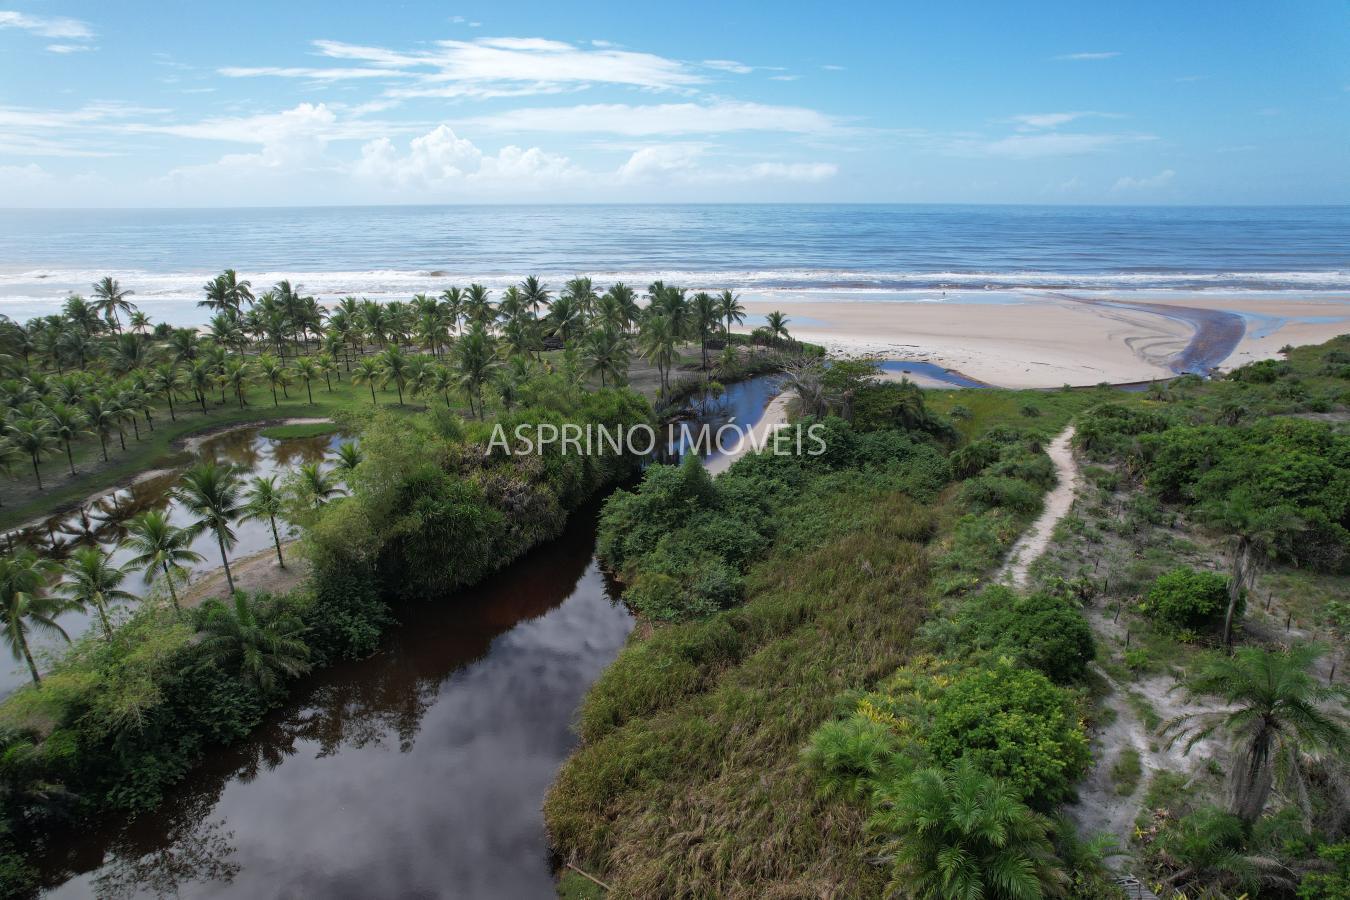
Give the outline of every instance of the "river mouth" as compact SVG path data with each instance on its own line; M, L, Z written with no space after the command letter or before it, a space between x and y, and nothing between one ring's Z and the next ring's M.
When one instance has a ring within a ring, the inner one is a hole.
M240 744L212 751L156 811L129 822L110 821L53 844L38 863L50 897L373 897L552 897L555 888L539 806L560 764L576 743L571 720L584 692L621 649L634 622L593 559L597 506L573 513L564 534L473 588L402 607L374 656L328 668L297 683L289 699Z

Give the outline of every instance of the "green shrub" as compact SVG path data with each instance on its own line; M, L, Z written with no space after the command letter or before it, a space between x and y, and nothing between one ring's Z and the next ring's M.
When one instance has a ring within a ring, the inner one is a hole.
M1159 576L1150 587L1140 608L1142 612L1150 618L1177 629L1209 629L1221 624L1228 605L1228 579L1220 574L1181 567Z
M1091 628L1074 601L1044 592L1022 597L1010 588L995 585L964 600L948 623L934 623L930 630L944 645L943 650L949 656L960 659L979 652L1008 657L1040 671L1057 683L1065 684L1081 678L1097 652Z
M1086 772L1091 760L1087 738L1078 722L1070 696L1037 671L1005 666L972 669L960 674L940 692L932 706L926 744L934 761L944 766L966 758L987 774L1006 779L1030 805L1043 809L1068 798L1076 781Z
M803 754L804 763L815 774L822 796L839 796L855 802L867 799L882 781L902 776L912 767L904 765L899 739L885 724L859 716L854 716L847 719L825 723L813 735Z
M1019 515L1031 515L1040 511L1042 504L1042 492L1027 482L1017 478L997 476L980 476L969 480L963 485L960 496L961 504L971 511L980 512L996 508L1002 508Z

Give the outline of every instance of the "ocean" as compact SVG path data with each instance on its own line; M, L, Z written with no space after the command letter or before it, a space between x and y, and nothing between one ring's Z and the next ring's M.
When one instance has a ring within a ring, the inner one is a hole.
M947 290L1019 290L1309 292L1350 290L1350 207L1076 207L928 205L562 205L556 206L423 206L160 210L0 210L0 311L18 320L50 312L71 292L86 293L103 274L119 278L152 317L184 325L204 318L195 305L205 280L226 267L234 268L258 290L287 277L324 301L349 294L388 300L478 280L496 291L526 274L539 274L555 288L574 274L590 274L601 286L620 279L642 289L656 278L695 289L728 289L779 298L918 299Z

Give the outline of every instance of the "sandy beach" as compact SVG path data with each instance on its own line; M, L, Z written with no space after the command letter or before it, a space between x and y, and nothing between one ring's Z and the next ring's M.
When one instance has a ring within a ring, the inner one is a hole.
M993 385L1019 388L1133 382L1173 376L1179 361L1194 355L1224 369L1276 355L1280 346L1321 342L1350 330L1350 294L1283 294L1261 295L1142 292L1123 294L1064 294L1044 292L1004 292L986 299L980 292L954 292L943 299L858 301L849 299L773 300L746 298L746 310L759 317L776 308L788 314L792 336L821 344L838 353L878 354L888 358L933 362Z

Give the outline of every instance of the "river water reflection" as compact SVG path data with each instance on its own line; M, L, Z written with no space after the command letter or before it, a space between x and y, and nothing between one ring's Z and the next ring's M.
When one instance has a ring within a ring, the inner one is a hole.
M586 689L617 654L632 626L632 618L611 592L593 558L595 511L574 513L562 538L539 548L478 587L399 609L400 624L389 631L378 653L365 660L339 665L306 679L245 743L210 755L157 813L87 833L41 860L50 897L156 896L211 897L546 897L554 894L539 805L558 767L574 745L571 718Z
M115 821L73 837L38 861L51 898L162 896L226 898L541 898L554 896L554 881L540 806L556 771L577 743L571 724L584 693L624 645L634 621L593 558L598 506L574 512L562 537L537 549L474 588L396 608L399 624L389 630L375 656L317 672L295 685L289 700L240 745L212 752L157 812L128 823ZM702 421L755 424L775 389L776 379L766 377L732 386L726 398L695 413Z

